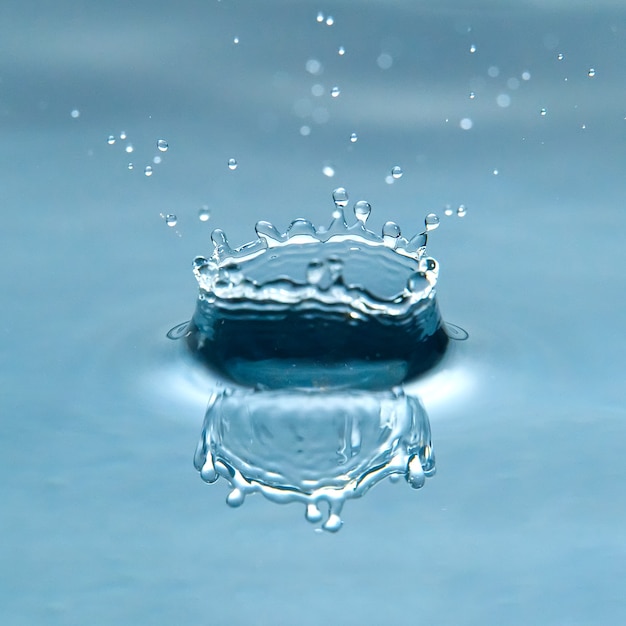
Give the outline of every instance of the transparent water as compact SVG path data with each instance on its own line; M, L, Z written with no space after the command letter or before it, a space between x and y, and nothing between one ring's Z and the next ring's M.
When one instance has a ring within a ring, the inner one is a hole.
M619 624L625 622L624 561L626 395L621 375L625 368L623 206L625 9L618 3L448 3L393 2L344 3L222 2L176 5L162 2L37 4L5 0L0 4L0 120L3 130L0 414L0 622L14 625L171 624L216 621L232 624L378 624L418 619L435 624ZM431 210L442 219L428 252L441 262L436 294L444 319L469 331L469 340L449 343L447 356L430 373L407 385L406 394L419 396L429 416L438 474L417 492L386 480L344 507L345 526L340 533L317 533L301 518L304 504L280 507L257 495L236 511L225 505L227 480L206 486L191 463L209 397L203 373L182 358L183 343L163 337L175 321L189 319L198 287L188 265L195 254L210 254L210 231L220 226L236 244L255 239L254 220L267 219L283 233L296 215L327 225L329 193L341 185L374 207L367 226L378 234L390 219L412 236ZM403 177L387 184L394 164L403 168ZM308 60L318 59L323 73L308 73ZM197 213L204 204L211 212L205 223ZM159 214L178 216L170 229ZM157 151L159 138L168 140L168 152Z

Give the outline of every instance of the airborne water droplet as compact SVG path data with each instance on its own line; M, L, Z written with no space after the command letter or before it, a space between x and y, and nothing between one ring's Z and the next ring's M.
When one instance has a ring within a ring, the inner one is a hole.
M128 163L128 166L127 166L129 170L133 170L134 168L134 166L132 162Z
M354 206L354 212L355 216L361 223L365 224L371 213L371 206L366 200L361 200L356 202Z
M471 44L469 50L470 53L475 53L477 48L475 44Z
M588 71L588 77L592 78L595 77L596 73L596 72L595 68L590 68Z
M433 213L429 213L425 218L425 227L427 231L431 231L437 229L440 223L440 219L437 214Z
M322 11L318 12L316 20L318 23L322 23L324 20L324 15Z
M564 55L563 53L559 53L557 56L557 60L561 61L562 60L564 59Z
M352 133L350 136L350 139L351 143L354 143L358 141L358 136L356 133Z
M199 210L198 212L198 216L200 221L205 222L209 220L210 216L210 211L207 205L203 205Z
M153 170L152 166L149 165L145 167L144 172L145 176L149 177L152 176L153 172Z
M341 93L339 87L336 86L331 89L331 96L334 98L338 97L340 94Z
M392 168L391 173L392 177L395 179L400 179L403 175L403 171L401 167L397 165Z
M133 148L132 144L128 144L125 148L125 152L130 154L131 153L134 151L134 146Z
M467 215L467 210L465 205L464 204L460 204L462 205L459 205L456 212L458 217L465 217L466 213Z
M446 204L444 208L444 213L446 216L450 216L454 213L453 212L451 205L447 204Z
M347 206L349 198L348 193L344 187L338 187L333 191L332 196L336 207L343 207Z
M476 96L475 91L474 93L473 91L469 93L469 99L474 100Z
M158 150L162 152L166 152L168 150L169 146L167 141L163 139L159 139L157 142L157 146Z
M340 46L338 50L338 54L341 56L345 55L345 50L344 46Z
M335 171L333 167L328 165L327 165L323 167L322 172L325 176L329 177L333 177L335 175Z
M107 142L110 146L111 145L115 144L116 138L115 140L115 136L111 135L110 134L107 140Z
M231 170L236 170L238 166L238 163L236 159L234 158L230 158L228 161L228 168Z
M167 226L173 228L177 223L177 216L174 214L166 214L163 219L164 219Z
M326 25L331 26L334 24L334 19L332 16L328 16L326 19Z
M540 113L541 116L546 116L547 114L547 109L545 108L541 108Z
M73 109L71 112L71 117L75 119L79 117L80 117L80 111L77 109Z

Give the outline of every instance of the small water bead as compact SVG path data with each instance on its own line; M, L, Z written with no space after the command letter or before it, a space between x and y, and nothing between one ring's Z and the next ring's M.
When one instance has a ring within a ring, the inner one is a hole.
M338 50L338 54L341 56L345 55L345 50L344 46L340 46Z
M127 137L127 133L125 131L121 131L120 135L119 136L120 140L125 140Z
M529 71L523 71L521 75L522 80L527 81L528 81L531 79L531 75Z
M355 203L354 208L354 213L357 220L363 224L365 224L371 213L371 206L368 202L364 200L360 200Z
M339 208L340 207L342 208L347 206L349 199L348 193L344 187L338 187L333 191L332 195L335 206Z
M319 11L317 15L316 20L318 23L322 23L324 20L324 16L323 12Z
M128 170L133 170L134 168L134 166L132 162L129 162L127 168L128 166Z
M167 226L171 228L175 227L177 223L177 216L174 214L167 214L165 215L161 214Z
M425 225L426 231L432 231L438 228L440 224L440 219L438 215L434 213L429 213L425 218Z
M114 135L109 135L108 140L107 138L107 143L110 145L116 144L115 143L116 140Z
M595 68L590 68L587 73L588 77L592 78L596 76L596 72Z
M358 137L356 133L352 133L350 136L350 139L351 143L355 143L358 141Z
M239 37L234 37L233 42L235 44L239 44Z
M77 109L73 109L70 114L73 119L78 119L76 118L80 117L80 111Z
M311 131L311 129L308 125L304 125L300 127L299 131L302 136L306 136L310 135Z
M546 108L542 108L540 111L540 115L542 116L546 116L547 114L547 110Z
M395 240L401 236L401 230L400 226L396 223L392 221L386 221L382 228L382 232L383 238L392 238Z
M152 166L149 166L149 165L145 167L144 172L145 176L149 177L152 176L153 172L153 170Z
M326 19L326 25L328 26L332 26L334 23L334 19L332 16L328 16Z
M559 53L557 56L557 60L561 61L562 60L564 59L564 55L563 53Z
M327 165L323 167L322 172L325 176L330 177L334 177L335 173L335 171L333 167L329 165Z
M396 165L392 168L391 172L391 176L395 179L400 179L403 175L403 171L401 167Z
M202 205L198 212L198 217L200 221L205 222L209 220L210 218L210 211L208 206L206 205Z
M469 48L469 52L472 54L476 52L477 48L475 44L471 44Z
M493 173L494 176L497 176L499 174L499 170L498 169L494 169L492 173Z
M132 144L128 144L125 148L125 152L130 154L131 153L134 151L134 146L133 148Z
M473 91L469 93L469 99L474 100L476 96L475 91L474 93Z
M306 71L312 75L316 75L321 73L323 69L322 64L316 59L310 59L306 61L305 67Z
M228 168L231 170L236 170L238 166L238 163L236 159L234 158L230 158L228 161Z
M331 89L331 95L334 99L335 98L339 96L341 92L339 87L336 86Z
M159 139L157 142L157 147L160 152L165 152L168 150L169 146L167 141L163 139Z
M467 213L466 205L462 204L460 205L459 205L456 212L458 217L465 217Z
M468 118L464 118L460 120L459 125L461 129L465 130L469 130L473 127L473 123L472 119Z
M158 155L157 155L153 157L153 163L157 165L161 163L162 162L162 158Z

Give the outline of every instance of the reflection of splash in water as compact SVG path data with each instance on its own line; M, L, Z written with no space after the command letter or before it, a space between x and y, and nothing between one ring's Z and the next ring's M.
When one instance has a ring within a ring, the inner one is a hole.
M372 207L364 201L354 204L355 224L347 225L343 210L349 199L343 188L334 191L335 210L329 228L315 228L309 220L296 219L283 234L266 221L256 224L257 240L233 250L222 230L213 231L214 254L209 258L197 257L193 264L200 291L193 319L170 330L170 339L184 338L193 356L228 383L212 393L194 463L207 483L223 476L233 487L226 501L232 506L240 506L248 493L260 492L275 502L304 501L307 519L316 523L324 518L319 504L327 503L329 514L322 527L333 532L341 527L340 511L346 499L360 496L385 477L403 475L412 487L419 488L435 470L428 419L419 401L397 387L433 367L443 357L449 338L435 299L438 263L426 255L427 232L436 228L440 220L432 213L425 218L425 230L406 240L397 224L387 221L380 236L365 227Z
M419 401L400 390L377 392L358 391L346 392L323 392L290 390L258 391L239 389L217 389L210 400L194 462L206 482L213 483L222 475L233 487L226 500L233 508L242 504L247 494L258 492L278 503L298 501L306 504L306 518L313 523L323 520L321 505L326 504L329 512L322 528L336 532L341 526L340 513L345 500L361 496L371 487L390 475L403 475L412 488L420 488L435 469L428 418Z

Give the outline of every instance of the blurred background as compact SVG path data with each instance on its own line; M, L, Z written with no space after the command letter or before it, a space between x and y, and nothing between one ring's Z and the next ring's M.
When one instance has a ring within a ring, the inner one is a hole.
M626 157L626 10L622 2L397 0L324 2L263 0L157 2L5 1L0 4L1 262L0 355L0 622L14 626L106 624L378 624L419 621L441 624L618 624L626 619L626 512L624 446L626 440L624 184ZM210 231L222 227L234 246L253 240L256 220L271 220L281 231L297 216L325 225L330 221L332 189L340 186L372 204L372 227L394 219L409 236L422 229L424 216L434 210L442 219L428 246L441 265L438 297L444 318L468 331L468 341L456 343L443 371L414 384L430 416L439 474L419 492L386 482L344 509L345 526L338 535L316 534L297 505L278 506L256 496L237 511L224 505L225 485L205 486L191 464L208 394L180 358L179 345L164 338L168 328L191 317L197 290L190 266L195 255L211 253Z

